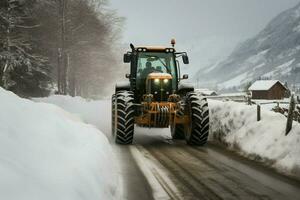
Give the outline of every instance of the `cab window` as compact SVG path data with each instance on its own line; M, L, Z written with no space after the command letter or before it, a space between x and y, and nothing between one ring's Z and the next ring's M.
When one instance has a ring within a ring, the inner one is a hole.
M138 54L137 71L136 79L138 87L139 86L144 87L145 82L148 75L150 73L154 72L167 73L171 74L173 78L172 81L172 86L174 90L176 89L177 75L176 70L176 66L173 53L159 52L141 52Z

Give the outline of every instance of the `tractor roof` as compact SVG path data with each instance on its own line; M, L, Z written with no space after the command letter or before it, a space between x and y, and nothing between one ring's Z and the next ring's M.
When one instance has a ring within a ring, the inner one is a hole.
M168 49L172 49L172 52L175 52L175 49L171 47L159 46L139 46L134 48L137 50L142 49L146 49L148 51L166 51Z

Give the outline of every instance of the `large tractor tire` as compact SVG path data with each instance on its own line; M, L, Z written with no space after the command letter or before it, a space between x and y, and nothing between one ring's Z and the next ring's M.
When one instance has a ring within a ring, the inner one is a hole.
M116 111L115 109L116 105L115 96L117 95L113 94L111 100L111 112L112 110L111 117L112 117L111 120L112 124L111 122L111 127L112 135L114 135L115 131L115 121Z
M115 127L114 133L115 131L114 138L116 143L119 144L131 144L133 140L134 130L134 107L133 100L134 102L133 94L132 92L126 91L121 91L116 93L116 113L114 128Z
M184 125L182 124L178 124L172 123L170 126L170 128L172 139L176 139L178 140L185 139ZM177 112L176 115L180 117L182 117L184 114L184 108L183 108Z
M188 144L195 145L201 145L201 146L207 143L209 132L209 110L207 100L206 98L198 94L194 93L189 93L187 96L187 102L186 107L187 105L187 111L190 116L190 123L185 128L185 138Z

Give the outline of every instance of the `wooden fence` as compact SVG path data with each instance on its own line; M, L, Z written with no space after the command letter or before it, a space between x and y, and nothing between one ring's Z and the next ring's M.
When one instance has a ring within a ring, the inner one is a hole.
M293 121L296 121L300 123L300 103L298 95L295 99L294 95L292 95L289 103L284 102L284 104L288 104L289 106L289 108L287 108L281 107L279 102L269 102L261 103L257 104L257 121L260 121L261 119L261 104L272 104L277 103L277 106L273 108L272 107L272 111L283 114L283 115L287 117L286 132L285 134L288 135L292 128ZM251 104L256 102L248 101Z
M276 104L278 105L273 108L272 107L272 111L283 114L283 115L287 117L286 134L287 136L290 131L291 130L293 121L296 121L300 123L300 97L293 94L290 99L290 102L278 101L274 101L264 102L258 103L254 101L248 96L244 95L230 96L223 95L221 96L207 96L208 99L220 100L227 101L244 102L248 104L249 105L256 104L257 106L257 121L259 121L263 118L261 117L262 113L261 108L262 105L271 104ZM288 105L289 108L282 107L283 104Z

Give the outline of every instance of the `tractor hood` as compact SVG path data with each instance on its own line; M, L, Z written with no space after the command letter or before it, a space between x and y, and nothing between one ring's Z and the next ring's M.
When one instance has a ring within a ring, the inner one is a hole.
M172 77L170 74L166 73L157 73L153 72L155 73L150 73L147 78L146 85L146 90L147 94L152 94L154 98L154 100L159 102L162 101L167 101L170 94L172 94Z

